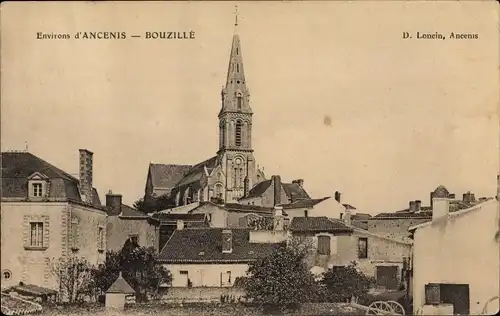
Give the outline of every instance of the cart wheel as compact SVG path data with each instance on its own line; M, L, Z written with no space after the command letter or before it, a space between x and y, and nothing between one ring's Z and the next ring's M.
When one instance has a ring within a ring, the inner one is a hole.
M394 315L405 315L405 310L403 306L399 303L395 301L387 301L386 303L391 306L391 307L394 312L393 316Z
M368 306L368 310L366 314L369 315L394 315L394 311L391 306L387 302L381 301L375 301Z

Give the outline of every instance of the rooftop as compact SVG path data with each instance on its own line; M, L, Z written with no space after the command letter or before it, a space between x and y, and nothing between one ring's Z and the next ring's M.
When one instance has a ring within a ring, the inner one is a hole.
M170 263L245 263L260 259L271 253L280 244L264 243L250 243L249 239L250 229L245 229L239 228L231 229L232 235L232 253L222 253L222 234L223 228L183 228L185 229L175 231L170 238L161 251L159 257L159 262Z

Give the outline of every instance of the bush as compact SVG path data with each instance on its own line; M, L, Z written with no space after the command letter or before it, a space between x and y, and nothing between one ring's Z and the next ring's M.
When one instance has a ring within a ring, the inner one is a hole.
M314 278L305 265L303 253L298 253L291 248L283 247L279 247L270 255L250 265L248 272L249 276L244 284L246 292L246 297L255 303L262 304L266 311L274 311L277 309L295 309L299 304L312 301L317 291L317 287Z
M323 279L319 282L324 286L323 290L324 300L331 302L348 302L353 297L360 297L367 294L370 288L375 281L374 277L369 277L362 273L357 267L355 263L352 263L347 266L342 266L334 267L323 274Z

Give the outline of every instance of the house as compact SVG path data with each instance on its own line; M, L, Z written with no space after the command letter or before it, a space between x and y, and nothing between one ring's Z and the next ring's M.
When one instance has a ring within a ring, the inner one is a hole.
M16 285L20 282L57 290L59 287L51 269L51 260L64 259L71 255L83 257L92 264L97 265L104 262L106 249L106 208L101 204L97 190L93 186L93 153L85 149L79 149L79 179L29 152L2 152L1 228L1 264L2 286Z
M488 199L472 206L461 210L451 211L453 201L447 189L441 186L433 196L433 209L431 221L410 227L409 230L413 235L412 286L414 311L422 312L428 315L450 313L464 315L492 315L499 312L499 299L494 300L483 310L488 301L500 293L499 283L500 277L500 249L499 240L495 238L498 234L500 223L500 212L498 199Z
M346 265L352 262L356 262L359 268L363 273L376 279L376 290L399 290L404 283L403 270L405 258L410 257L411 243L407 243L371 233L366 230L353 226L348 219L344 221L322 217L297 217L292 220L290 229L293 237L306 238L312 242L313 250L307 261L310 268L318 268L326 269L336 266Z
M370 218L367 222L369 231L381 235L394 239L398 239L407 242L411 242L409 227L428 222L432 220L433 206L432 197L439 191L446 188L440 184L435 190L430 193L430 205L424 206L420 200L410 201L408 208L391 213L380 213ZM456 199L454 194L450 194L450 212L453 212L465 209L482 202L487 198L482 197L476 200L475 193L467 192L463 194L462 199Z
M122 195L118 194L113 194L111 189L106 196L106 208L107 212L106 227L106 231L107 249L111 251L120 251L128 239L131 239L134 243L144 247L154 247L159 253L160 226L160 222L154 218L140 212L129 206L122 203Z
M187 214L165 213L159 212L152 215L151 219L158 223L159 223L159 249L161 250L170 237L176 229L189 228L209 227L210 225L207 216L204 214Z
M175 231L163 248L159 256L159 260L172 274L173 280L164 299L168 300L189 301L219 301L222 294L237 298L244 296L244 290L234 286L237 279L245 276L250 263L268 255L286 239L286 232L282 230L278 232L263 232L237 228L233 229L219 228L189 228L181 227ZM264 237L269 235L274 235L271 240Z

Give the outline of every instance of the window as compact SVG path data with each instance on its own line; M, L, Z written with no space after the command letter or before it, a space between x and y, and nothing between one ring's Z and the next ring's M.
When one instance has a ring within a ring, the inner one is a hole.
M98 230L98 240L99 250L103 250L105 248L104 241L104 229L103 227L99 227Z
M236 123L235 132L235 143L237 147L241 146L242 137L242 125L241 121L238 120Z
M318 248L317 250L319 255L329 255L330 253L330 236L318 236Z
M243 170L241 167L239 170L239 174L238 185L240 188L243 186Z
M2 279L5 280L10 280L12 276L12 275L11 271L7 270L4 270L2 273Z
M304 210L304 217L308 217L308 210Z
M239 72L239 64L237 62L236 66L238 74Z
M231 275L231 271L228 271L224 273L221 273L221 286L227 286L231 285L232 280Z
M42 184L40 183L34 183L33 185L32 183L33 191L33 196L36 197L41 197L42 195Z
M242 98L243 97L239 96L237 98L237 109L240 110L241 110L242 106Z
M366 238L359 238L358 241L358 258L362 259L366 259L368 256L368 247L367 242L368 244L368 239Z
M43 247L43 222L33 222L29 224L31 228L30 235L30 246L35 247Z
M78 218L74 217L76 218L72 218L71 222L72 236L72 248L73 250L77 250L79 247L79 232L78 225L79 221Z
M209 212L208 217L209 222L212 222L212 213L211 215Z

